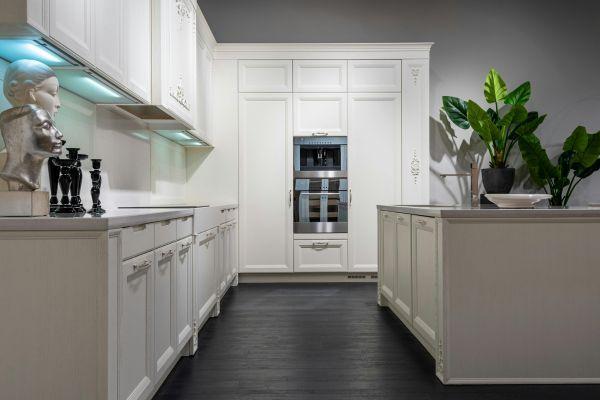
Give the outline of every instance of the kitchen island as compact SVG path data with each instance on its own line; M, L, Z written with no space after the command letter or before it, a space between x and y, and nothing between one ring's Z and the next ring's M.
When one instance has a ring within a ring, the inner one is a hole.
M597 246L600 235L600 208L542 209L473 209L461 207L417 206L378 206L378 234L379 250L378 303L383 306L389 307L431 354L435 358L437 376L444 384L552 383L600 383L600 263Z

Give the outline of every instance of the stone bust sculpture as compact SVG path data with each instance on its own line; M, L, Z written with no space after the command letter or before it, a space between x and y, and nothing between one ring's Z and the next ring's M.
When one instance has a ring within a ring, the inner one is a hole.
M29 104L24 106L12 108L0 113L0 127L7 151L7 159L3 169L0 173L0 177L7 181L10 191L31 191L39 189L39 178L44 160L49 157L61 155L62 149L62 133L54 126L54 122L47 111L33 104Z
M44 160L49 157L60 155L62 151L61 132L54 126L54 118L61 105L58 97L59 83L55 74L52 69L39 61L23 59L15 61L9 65L5 73L3 91L6 98L14 107L0 113L0 128L6 149L7 157L4 167L0 175L7 183L10 191L31 191L39 189L39 178Z

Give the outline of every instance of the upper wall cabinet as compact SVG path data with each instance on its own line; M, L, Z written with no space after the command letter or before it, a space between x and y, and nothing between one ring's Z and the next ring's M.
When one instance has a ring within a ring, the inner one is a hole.
M153 25L153 68L152 72L153 80L153 103L166 107L185 123L193 127L195 120L196 96L196 14L192 0L154 0Z
M124 35L124 57L126 61L126 86L145 101L150 103L152 82L151 63L152 34L151 27L151 0L122 0L124 4L124 25L123 29Z
M93 62L94 60L93 41L92 37L93 31L92 26L93 22L92 15L92 0L52 0L50 3L50 17L49 30L50 36L84 59Z
M239 60L239 92L270 92L274 93L283 92L292 92L292 61L288 60Z
M294 103L293 115L294 121L294 136L342 136L347 134L347 93L294 93Z
M347 92L347 60L293 60L293 92Z
M402 83L402 69L400 60L350 60L348 63L348 92L401 92Z
M27 0L27 23L42 33L48 35L49 31L49 0Z
M125 26L123 18L124 3L130 2L126 0L110 0L96 1L93 2L93 9L94 25L97 31L93 34L95 62L96 66L115 80L124 83L125 81L125 69L124 56L125 52L123 39L123 30Z
M213 58L207 46L201 38L197 36L197 101L198 105L197 109L196 132L204 141L212 142L211 131L211 115L212 93L212 76Z

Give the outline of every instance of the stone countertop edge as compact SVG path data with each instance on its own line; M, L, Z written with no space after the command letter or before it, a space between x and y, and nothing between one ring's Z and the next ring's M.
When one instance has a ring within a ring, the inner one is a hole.
M573 207L565 209L552 209L546 208L524 209L473 208L460 206L453 207L435 206L431 207L427 206L393 205L378 205L377 209L381 211L395 212L429 217L446 218L525 218L533 219L538 218L600 218L600 207Z
M109 230L155 222L167 219L179 218L194 215L194 208L186 208L184 209L125 209L109 210L100 217L93 217L89 214L83 217L51 217L47 216L39 217L0 217L0 231L96 231Z

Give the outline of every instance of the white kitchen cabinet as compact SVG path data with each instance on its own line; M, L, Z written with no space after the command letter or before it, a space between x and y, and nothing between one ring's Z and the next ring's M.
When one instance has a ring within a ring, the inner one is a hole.
M195 125L197 134L207 142L212 143L211 111L212 97L212 77L213 59L210 50L199 35L197 38L197 66L198 70L197 77L197 116Z
M378 274L380 291L389 301L393 301L395 295L396 279L396 245L397 241L396 232L396 226L392 213L382 212L380 215L380 227L381 246L380 250L381 254L381 263Z
M50 0L27 0L27 23L36 29L40 32L47 35L49 32L49 4Z
M176 327L177 351L179 352L192 336L192 249L193 239L189 237L179 240L176 244L176 272L175 276L176 284Z
M402 60L350 60L348 63L348 92L401 92L402 86Z
M401 95L395 93L349 94L348 166L350 200L348 220L349 228L349 272L377 272L377 214L376 205L381 204L397 204L401 198Z
M293 60L293 92L347 92L347 60Z
M240 94L239 105L239 202L239 244L240 272L293 272L292 207L292 160L291 129L292 111L290 94L262 94Z
M49 30L50 36L79 56L93 63L94 62L93 39L93 0L50 0Z
M153 25L153 47L152 51L153 63L153 85L152 89L153 101L167 108L192 128L196 118L196 73L196 13L192 0L154 0Z
M177 355L176 349L177 345L177 340L175 328L176 320L176 267L176 244L172 243L155 250L154 293L154 360L155 366L154 373L159 380L168 370L168 368Z
M219 296L223 296L226 290L227 280L227 258L226 243L228 238L226 225L225 224L218 226L217 245L217 284L218 288Z
M274 93L285 92L292 92L292 60L239 60L238 65L238 73L239 93L266 92Z
M95 65L114 80L123 83L125 82L125 51L123 38L125 26L124 19L124 8L127 1L121 0L95 0L93 3L93 24L94 28L93 41L93 46Z
M238 271L238 226L237 221L230 222L229 235L229 264L231 279L234 280L237 275Z
M152 45L152 29L151 0L124 0L123 15L124 24L123 29L123 40L124 54L126 69L126 86L133 92L146 102L150 102L152 98L152 61L151 57Z
M198 325L203 323L207 319L216 300L218 291L218 284L216 275L217 247L217 228L197 234L194 250L193 259L193 277L194 319Z
M437 317L437 231L435 219L421 216L412 216L412 293L413 327L432 347L436 345Z
M294 272L344 272L348 270L347 255L347 240L294 240Z
M134 400L147 398L152 390L154 358L153 334L154 278L154 252L151 251L122 263L120 278L119 325L118 334L118 400Z
M347 94L343 93L294 93L294 110L293 114L294 122L294 136L308 136L312 135L335 136L344 136L348 134L347 127Z
M221 225L220 230L222 231L221 242L222 265L223 281L227 286L232 279L231 270L231 226L230 222L225 224Z
M411 216L406 214L394 213L389 217L393 219L395 226L395 237L397 249L396 254L396 280L395 291L393 301L398 308L405 321L410 324L412 320L412 263Z

